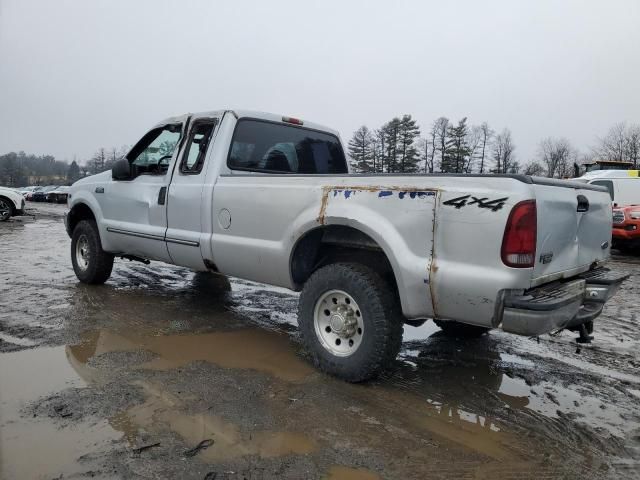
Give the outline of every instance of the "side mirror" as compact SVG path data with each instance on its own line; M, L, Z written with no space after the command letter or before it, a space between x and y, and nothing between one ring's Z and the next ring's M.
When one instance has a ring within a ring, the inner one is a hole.
M117 161L113 164L112 173L112 180L131 180L132 175L131 172L132 170L128 160L126 159L122 159Z

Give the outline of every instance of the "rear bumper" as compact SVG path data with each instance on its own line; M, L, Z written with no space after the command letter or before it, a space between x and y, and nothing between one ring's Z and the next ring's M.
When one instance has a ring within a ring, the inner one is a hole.
M565 282L556 282L529 290L520 295L509 295L504 298L503 304L502 327L504 331L527 336L535 336L565 328L574 327L593 320L601 313L604 305L616 292L622 283L630 275L615 275L605 268L600 268L585 273Z

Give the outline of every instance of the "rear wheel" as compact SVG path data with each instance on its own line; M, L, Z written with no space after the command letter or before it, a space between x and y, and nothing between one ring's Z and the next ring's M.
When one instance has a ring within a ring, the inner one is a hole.
M5 221L7 221L13 214L13 207L12 202L4 198L0 198L0 222Z
M315 365L325 372L351 382L360 382L373 378L394 362L402 342L403 320L398 300L391 286L373 269L359 264L349 263L336 263L318 269L307 281L300 296L298 321L304 343Z
M76 226L73 232L71 246L71 254L74 271L77 277L81 282L89 284L102 284L110 277L112 270L114 260L114 256L104 251L102 248L98 230L95 222L88 220L82 220Z
M442 330L445 335L453 337L476 338L488 333L491 329L490 328L472 325L451 321L434 320L434 323Z

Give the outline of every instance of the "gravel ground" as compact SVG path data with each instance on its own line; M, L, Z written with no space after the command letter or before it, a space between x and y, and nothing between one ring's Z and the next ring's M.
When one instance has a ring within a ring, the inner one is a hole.
M640 334L638 316L640 299L640 258L614 256L610 268L633 275L597 320L594 343L578 349L571 333L529 339L496 332L475 341L445 338L431 321L418 328L406 326L402 353L391 371L378 381L353 386L316 372L304 358L295 327L297 296L289 291L240 280L199 274L154 262L150 266L118 260L109 283L94 288L78 283L70 266L69 243L62 222L63 206L35 204L30 217L14 218L0 227L0 479L52 478L283 479L469 478L562 479L640 478ZM191 450L207 439L206 448Z

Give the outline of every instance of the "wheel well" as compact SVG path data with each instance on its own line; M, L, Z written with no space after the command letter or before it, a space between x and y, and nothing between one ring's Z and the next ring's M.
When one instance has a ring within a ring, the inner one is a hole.
M76 225L83 220L91 220L96 221L95 216L89 206L83 203L79 203L72 208L69 213L67 219L67 228L69 235L72 235Z
M382 249L373 238L357 229L352 227L337 225L331 225L314 229L306 233L296 244L291 255L290 266L291 277L297 289L300 289L312 273L319 268L325 265L338 262L349 262L363 264L375 270L393 286L398 291L393 270L388 258Z
M16 209L14 202L9 198L5 196L1 195L0 194L0 199L4 200L8 202L12 210L12 212Z

